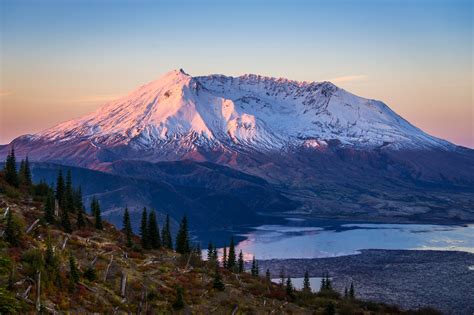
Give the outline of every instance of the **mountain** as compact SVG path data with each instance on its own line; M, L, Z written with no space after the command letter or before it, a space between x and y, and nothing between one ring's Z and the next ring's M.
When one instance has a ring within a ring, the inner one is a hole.
M34 135L24 135L12 141L19 156L29 155L31 160L82 167L123 176L147 180L160 180L194 189L203 188L218 192L228 187L229 180L227 170L218 166L227 166L243 174L264 180L274 193L285 198L282 212L302 215L392 221L474 221L474 150L461 147L429 135L403 119L382 102L358 97L328 82L303 82L252 75L233 77L218 75L193 77L180 70L175 70L117 100L108 103L89 115L63 123ZM211 175L204 171L202 162L213 165ZM6 156L9 146L2 146L0 150L0 157ZM239 189L234 189L230 194L242 201ZM186 168L194 169L188 174L180 174Z

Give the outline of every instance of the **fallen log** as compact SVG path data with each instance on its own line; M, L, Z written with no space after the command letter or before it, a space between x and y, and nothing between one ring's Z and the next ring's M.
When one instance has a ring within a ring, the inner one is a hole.
M32 231L32 230L40 221L40 219L37 219L27 228L26 233L27 234Z

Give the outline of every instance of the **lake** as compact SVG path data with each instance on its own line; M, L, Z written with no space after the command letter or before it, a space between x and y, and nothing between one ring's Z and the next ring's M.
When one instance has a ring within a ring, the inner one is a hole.
M474 253L474 225L452 226L421 224L384 224L324 221L288 218L281 223L264 225L253 228L241 233L234 233L239 241L236 249L243 251L246 260L250 260L254 254L257 259L321 258L356 254L363 249L410 249L433 250L453 250L470 252Z

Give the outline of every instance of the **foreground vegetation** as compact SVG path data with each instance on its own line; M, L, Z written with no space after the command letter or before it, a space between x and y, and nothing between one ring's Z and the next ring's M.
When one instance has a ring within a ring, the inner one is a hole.
M268 272L261 274L257 260L253 259L250 270L246 271L242 252L236 254L234 242L220 255L213 244L208 245L207 261L202 259L200 248L190 243L187 218L183 217L178 233L172 238L168 217L160 230L154 211L143 210L139 237L132 232L128 209L124 211L123 229L119 230L101 218L100 201L93 198L88 212L82 202L81 189L74 186L69 172L59 173L55 189L45 183L33 184L28 160L23 161L18 172L13 150L0 177L0 304L0 314L61 312L84 313L127 313L148 314L176 312L206 314L210 313L229 314L291 313L302 314L427 314L436 312L429 310L401 311L396 307L370 302L358 301L353 286L342 295L332 289L329 277L325 277L319 293L312 293L309 282L305 280L305 288L301 291L294 290L290 279L282 279L281 284L272 283Z

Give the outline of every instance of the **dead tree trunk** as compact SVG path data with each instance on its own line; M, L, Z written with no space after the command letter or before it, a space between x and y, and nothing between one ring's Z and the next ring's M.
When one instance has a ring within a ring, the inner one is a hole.
M60 216L59 215L59 206L58 201L59 200L55 199L54 212L56 217Z
M64 250L66 246L68 240L68 236L66 235L62 245L61 248L61 250Z
M36 310L39 312L41 309L41 272L39 271L37 272L36 291Z
M127 281L127 274L124 272L123 271L121 278L121 284L120 293L122 298L125 298L126 285Z
M35 220L28 228L27 227L26 234L27 234L32 231L35 226L39 223L40 219Z
M104 277L104 283L107 279L107 276L111 265L113 260L113 256L112 254L108 265L105 272Z
M10 209L10 207L7 207L3 215L4 219L8 214Z

